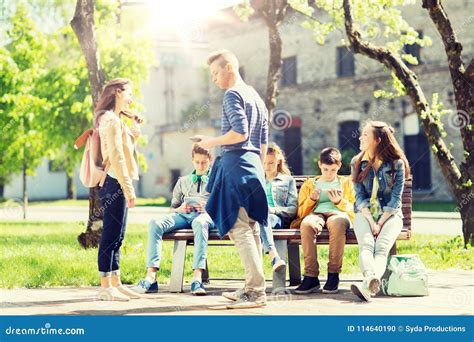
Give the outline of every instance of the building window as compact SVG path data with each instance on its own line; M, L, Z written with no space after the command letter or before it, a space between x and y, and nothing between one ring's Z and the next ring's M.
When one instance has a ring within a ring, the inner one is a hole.
M420 124L417 114L413 113L404 117L404 150L407 158L410 165L413 182L413 191L427 191L432 189L431 174L431 149L428 141Z
M295 85L297 84L297 60L296 56L291 57L283 58L282 62L281 79L281 85L282 87Z
M355 151L359 151L359 121L346 121L339 123L338 132L338 145L340 150L346 150L351 149Z
M336 67L337 77L346 77L355 75L355 60L353 52L346 47L342 46L337 48L337 63Z
M359 121L350 120L348 121L344 121L339 123L338 128L338 146L342 156L342 160L343 164L340 171L340 174L347 175L351 173L350 167L350 163L353 157L358 153L360 144L359 141Z
M415 43L416 44L407 45L409 44L404 45L403 50L405 54L407 54L412 55L412 56L417 58L418 62L418 64L422 64L421 53L421 47L419 44ZM422 39L423 37L423 31L419 30L418 29L419 38ZM412 64L407 61L405 61L405 63L410 66L414 65Z
M294 116L292 118L291 125L283 131L284 137L284 142L283 146L284 152L287 157L287 162L289 167L293 174L299 175L303 175L302 133L301 129L302 125L302 121L300 117Z

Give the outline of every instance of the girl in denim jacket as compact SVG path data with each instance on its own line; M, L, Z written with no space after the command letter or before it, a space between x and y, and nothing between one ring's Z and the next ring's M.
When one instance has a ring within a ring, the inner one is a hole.
M260 235L265 253L268 253L272 261L272 266L274 271L278 271L286 265L285 261L280 258L274 246L272 229L276 229L283 228L284 225L288 225L295 216L297 209L297 192L296 183L289 170L283 153L279 146L272 144L267 150L267 155L264 162L264 167L266 178L266 186L267 200L269 207L269 216L268 220L269 224L265 227L261 227L260 231Z
M351 160L351 175L354 183L355 197L356 201L354 210L355 214L354 227L359 247L359 260L364 279L362 285L356 284L351 285L352 292L366 302L379 291L380 281L386 269L388 254L403 227L402 205L401 200L405 181L410 175L410 167L405 155L395 138L393 128L384 122L370 121L365 125L360 138L360 153Z

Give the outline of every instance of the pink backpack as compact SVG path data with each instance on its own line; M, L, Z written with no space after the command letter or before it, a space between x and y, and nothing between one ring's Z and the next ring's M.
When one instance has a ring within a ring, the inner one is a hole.
M101 143L98 128L91 128L83 133L82 135L77 138L74 147L76 149L80 149L85 143L85 147L80 170L80 179L84 186L90 188L98 186L102 187L105 181L105 179L110 167L110 163L108 160L104 161L103 160L101 152Z

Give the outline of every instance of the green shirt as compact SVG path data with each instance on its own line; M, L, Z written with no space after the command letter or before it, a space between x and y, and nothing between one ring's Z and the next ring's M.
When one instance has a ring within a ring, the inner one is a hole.
M268 206L271 207L275 207L275 206L272 193L272 181L267 181L266 184L266 191Z
M338 189L342 190L341 183L337 177L331 182L323 181L319 179L314 182L315 188L321 190L320 197L318 203L313 212L326 213L335 212L339 212L341 211L329 198L326 191L330 189Z

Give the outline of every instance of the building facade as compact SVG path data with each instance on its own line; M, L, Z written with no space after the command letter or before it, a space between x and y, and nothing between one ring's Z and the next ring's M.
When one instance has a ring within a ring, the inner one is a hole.
M305 17L298 13L290 10L280 28L283 45L282 75L270 137L283 147L293 173L310 175L316 172L315 159L322 148L332 146L340 148L349 156L359 150L359 130L367 119L388 121L395 129L397 138L406 153L411 165L414 181L414 200L451 201L452 197L445 180L420 127L418 119L408 97L388 99L374 98L374 90L389 90L390 74L378 63L360 55L354 55L343 45L344 33L337 30L329 34L324 45L318 44L309 30L302 27ZM194 24L186 43L176 35L164 34L157 37L157 57L160 65L151 71L150 80L142 86L147 122L142 131L148 136L148 145L142 149L149 167L137 185L139 197L171 196L172 187L179 176L193 171L190 161L192 143L188 138L196 134L216 135L220 130L221 105L223 92L211 83L205 63L207 53L224 47L233 51L239 57L241 73L245 81L254 87L264 97L269 57L268 30L262 18L254 16L247 22L241 21L230 8L223 10L210 21ZM412 45L406 46L406 52L417 56L421 64L412 66L429 101L436 92L446 109L455 109L454 97L443 44L426 10L418 4L403 8L403 15L412 27L432 40L432 46L422 48ZM459 40L464 46L463 55L467 61L474 55L474 1L454 0L444 4ZM35 178L30 180L31 198L62 198L66 192L66 179L59 174L49 174L44 164ZM461 137L454 114L441 117L447 133L446 141L453 144L452 153L458 162L463 156ZM21 197L21 185L16 178L5 190L5 197ZM88 191L77 182L79 195L86 195ZM322 21L327 20L322 13L316 11L315 15ZM380 35L371 38L375 43L384 38Z

